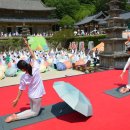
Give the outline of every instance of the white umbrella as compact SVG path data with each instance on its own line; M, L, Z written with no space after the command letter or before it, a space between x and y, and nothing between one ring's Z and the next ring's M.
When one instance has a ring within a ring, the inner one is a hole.
M92 116L92 106L90 102L87 97L86 98L82 92L81 92L76 88L70 84L66 82L62 81L58 81L60 82L55 82L53 86L53 87L58 94L61 99L65 101L71 108L87 117L90 116Z

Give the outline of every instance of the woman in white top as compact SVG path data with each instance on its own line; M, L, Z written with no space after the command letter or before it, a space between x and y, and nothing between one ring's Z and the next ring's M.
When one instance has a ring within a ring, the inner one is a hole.
M23 60L21 60L17 63L17 67L21 70L25 72L22 76L20 80L20 82L18 94L16 98L13 102L13 106L14 108L17 104L22 94L23 90L25 90L26 86L28 86L28 96L30 100L30 109L28 110L26 110L17 114L13 114L5 119L5 122L9 122L17 120L24 119L36 116L39 114L41 107L42 96L45 94L45 90L43 85L42 80L40 76L39 68L40 68L38 63L33 52L28 44L28 43L24 37L24 42L29 50L30 54L31 54L32 60L30 64Z
M127 83L126 87L122 87L120 90L121 93L125 93L129 91L130 89L130 58L128 58L128 60L120 76L122 80L123 78L123 77L128 67L129 70L128 71L128 85ZM126 51L128 52L129 55L130 53L130 47L128 47Z

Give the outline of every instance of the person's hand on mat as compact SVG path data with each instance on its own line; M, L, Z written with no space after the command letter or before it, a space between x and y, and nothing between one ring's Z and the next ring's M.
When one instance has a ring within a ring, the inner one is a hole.
M18 101L16 98L15 100L13 100L12 104L14 108L17 104L18 102Z
M119 92L123 94L129 91L129 88L125 87L122 87L122 89L121 87L119 91L121 91Z

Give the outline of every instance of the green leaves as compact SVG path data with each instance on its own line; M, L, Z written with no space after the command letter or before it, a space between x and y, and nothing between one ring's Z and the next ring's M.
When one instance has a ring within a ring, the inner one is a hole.
M81 8L76 12L74 16L75 20L75 21L79 21L87 16L94 14L95 10L95 6L90 4L83 4L79 7Z
M21 49L23 45L21 44L23 44L21 38L7 38L9 39L1 40L0 41L0 51L4 51L7 50L5 51L12 50L19 49L17 50Z
M56 17L60 19L64 18L67 15L71 17L76 21L80 21L82 19L86 16L88 16L96 13L102 11L106 11L110 8L105 4L107 3L111 0L41 0L43 1L45 5L52 7L56 7ZM126 10L130 10L130 6L128 5L126 1L128 0L121 0L122 3L121 8L122 9Z
M80 7L80 4L78 0L66 0L68 1L62 0L44 0L44 1L47 6L56 7L56 11L57 17L61 19L63 17L66 15L68 15L72 17L73 17L73 15L77 12Z
M63 27L64 26L68 27L73 25L75 22L75 21L71 16L67 15L65 15L60 21L60 25Z

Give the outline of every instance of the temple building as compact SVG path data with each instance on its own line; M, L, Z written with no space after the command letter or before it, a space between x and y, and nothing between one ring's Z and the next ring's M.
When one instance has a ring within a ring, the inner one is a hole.
M108 14L101 11L102 12L100 12L97 14L91 16L87 16L82 20L76 23L75 22L75 26L78 26L79 29L82 29L89 34L91 34L91 32L95 29L97 29L101 34L104 27L105 29L107 26L107 19L109 18ZM125 22L125 23L128 27L129 30L130 28L130 12L123 12L120 14L118 15L123 18Z
M22 30L22 27L25 26L29 28L31 34L35 34L40 33L51 31L56 29L56 25L59 20L56 18L54 18L55 9L57 8L53 7L47 7L43 4L41 0L0 0L0 32L9 34L10 32L11 34L16 33L21 34Z
M99 23L103 21L104 23L104 19L108 16L106 14L101 11L102 12L100 12L96 14L91 16L87 16L82 20L74 24L76 25L74 26L78 26L81 30L82 29L89 34L91 34L92 31L96 29L97 30L99 30Z

